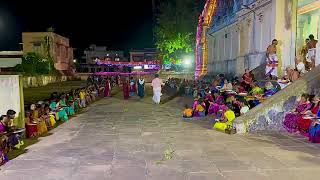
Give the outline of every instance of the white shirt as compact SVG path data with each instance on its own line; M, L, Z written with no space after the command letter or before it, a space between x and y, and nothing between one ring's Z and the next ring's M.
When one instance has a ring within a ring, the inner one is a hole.
M152 84L151 85L153 88L153 90L161 90L161 85L162 87L163 83L162 79L158 78L156 78L152 80Z

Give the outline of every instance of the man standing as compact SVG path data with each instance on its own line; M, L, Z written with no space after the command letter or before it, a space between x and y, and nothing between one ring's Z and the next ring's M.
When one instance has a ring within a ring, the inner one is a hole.
M268 46L266 55L267 57L266 72L266 76L269 77L276 79L278 76L278 64L277 51L276 47L278 43L278 42L275 38L272 42L272 44Z
M151 85L153 88L153 98L152 98L155 103L158 104L160 103L162 93L161 92L161 86L165 84L163 83L162 79L160 79L158 74L156 74L155 77L156 78L152 80L152 84Z
M310 40L309 41L307 44L308 49L307 60L308 63L311 63L311 68L314 68L315 66L316 50L316 46L318 41L314 39L314 35L311 34L309 37Z

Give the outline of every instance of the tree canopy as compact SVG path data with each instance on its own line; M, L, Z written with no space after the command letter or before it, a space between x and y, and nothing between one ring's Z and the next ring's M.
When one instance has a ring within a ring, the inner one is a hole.
M179 64L183 55L192 53L194 49L195 45L195 37L197 22L198 15L198 11L197 4L195 0L169 0L165 1L162 1L159 7L159 13L156 18L155 34L156 42L156 46L160 53L160 58L162 58L164 64L172 63Z

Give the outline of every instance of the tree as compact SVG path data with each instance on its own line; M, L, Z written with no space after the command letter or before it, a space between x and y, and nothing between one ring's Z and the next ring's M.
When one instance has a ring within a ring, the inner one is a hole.
M15 71L20 72L31 75L44 74L48 74L50 73L49 66L49 61L43 57L39 54L35 53L29 53L24 56L23 56L21 65L17 65L15 68Z
M177 64L181 62L181 59L184 54L188 54L192 53L195 46L195 38L197 22L198 14L198 10L196 1L192 0L169 0L161 3L159 9L159 13L156 18L157 24L155 28L156 47L159 51L164 64L173 63Z

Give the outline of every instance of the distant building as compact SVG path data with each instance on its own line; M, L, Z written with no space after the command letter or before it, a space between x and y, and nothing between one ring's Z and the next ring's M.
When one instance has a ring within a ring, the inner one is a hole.
M23 52L21 51L0 51L0 72L9 72L13 69L12 68L19 64L21 64L22 60Z
M116 61L126 61L128 60L124 57L124 53L123 51L119 51L107 50L107 47L103 46L100 46L92 45L84 51L85 64L96 64L97 59L101 60Z
M130 53L130 61L133 62L140 62L153 61L157 60L157 53L156 49L150 48L144 48L146 49L136 50L131 50Z
M73 49L71 46L70 48L69 39L67 38L52 32L23 32L22 34L23 48L23 53L26 54L30 52L33 52L38 53L46 57L49 55L53 58L55 68L60 71L64 72L65 71L69 71L72 69L73 65Z

